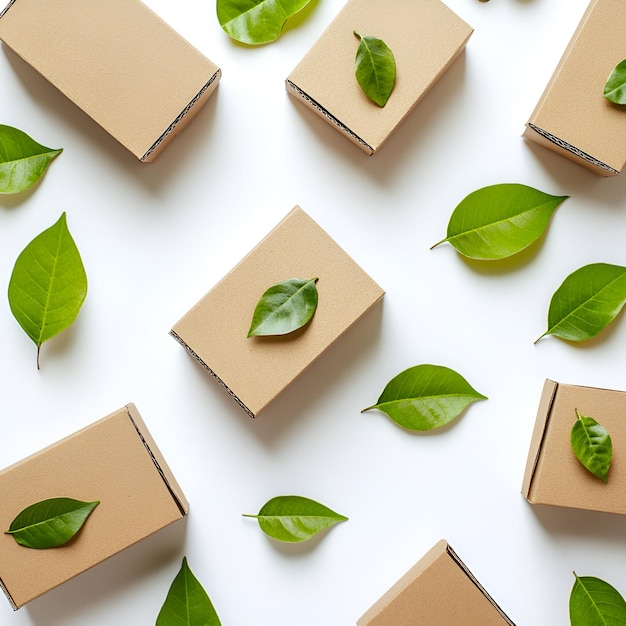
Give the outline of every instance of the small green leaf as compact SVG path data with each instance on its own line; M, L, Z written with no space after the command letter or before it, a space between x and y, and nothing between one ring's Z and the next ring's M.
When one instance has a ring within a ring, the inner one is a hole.
M30 242L17 259L9 282L8 295L11 311L18 322L37 347L37 366L39 369L39 353L42 344L66 328L75 320L87 293L87 278L79 252L67 227L65 212L57 222Z
M570 594L569 606L570 622L571 626L626 626L626 603L620 593L608 583L596 577L578 577L574 571L575 581Z
M171 585L164 603L157 617L156 626L220 626L221 623L209 597L188 566L186 557L184 557L179 571Z
M284 542L300 542L309 539L322 530L348 518L338 514L320 503L301 496L279 496L268 501L261 509L257 515L244 514L244 517L250 517L257 518L258 523L263 532L274 539Z
M394 54L384 41L372 36L362 36L354 30L354 35L360 39L355 58L355 75L358 83L365 94L375 103L382 108L386 105L395 85L396 71L396 64Z
M493 260L505 258L520 252L531 244L543 234L554 211L569 196L553 196L521 184L498 184L479 189L469 194L453 211L447 229L447 237L432 247L448 242L466 257L482 260Z
M585 266L575 271L567 277L553 295L550 303L548 315L548 330L535 341L549 334L572 341L581 342L594 337L616 318L626 302L626 267L599 263Z
M62 152L62 149L51 149L41 145L21 130L5 125L0 125L0 194L11 194L23 191L35 183L42 177L51 161Z
M608 431L593 418L581 415L576 408L577 419L571 430L571 446L575 455L586 469L606 483L612 459L612 441Z
M273 285L265 291L256 306L247 337L277 335L285 335L301 328L309 322L315 313L318 302L318 292L315 284L318 279L303 280L292 278Z
M487 398L473 389L469 383L458 373L446 367L431 365L418 365L405 370L393 378L385 387L376 404L365 409L362 412L374 409L380 410L401 426L410 430L425 431L442 427L452 421L470 404L478 400Z
M616 66L610 75L605 85L603 94L606 99L614 103L621 105L626 105L626 58Z
M69 498L53 498L44 500L29 506L19 513L11 523L5 534L11 534L17 543L23 546L36 549L44 549L53 548L63 545L75 536L83 526L86 520L100 501L86 502Z
M279 36L286 21L306 6L310 0L218 0L216 5L218 21L225 32L233 39L246 44L263 44L276 40Z

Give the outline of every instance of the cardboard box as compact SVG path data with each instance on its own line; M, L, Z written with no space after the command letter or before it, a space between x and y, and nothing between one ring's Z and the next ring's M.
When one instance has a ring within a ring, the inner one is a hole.
M203 105L216 87L221 74L220 69L187 42L139 0L12 0L0 15L0 39L55 86L143 162L151 162Z
M286 85L288 92L306 105L347 137L362 150L371 155L375 152L445 71L463 49L473 29L439 0L349 0L345 6L312 48L287 78ZM368 99L359 86L354 75L355 57L359 42L353 33L354 29L364 36L370 35L382 39L392 51L396 60L397 71L395 87L385 107L381 108Z
M626 514L626 465L619 451L614 455L606 484L585 469L571 449L570 436L571 429L577 418L576 409L583 415L592 417L605 427L611 436L614 451L626 450L626 392L563 384L546 379L542 393L531 443L521 492L531 504L546 504L574 508Z
M384 292L301 208L295 207L261 242L174 326L170 334L208 371L250 417L254 417L261 411L355 322L384 296ZM319 297L318 307L311 321L303 328L285 336L247 338L254 310L263 293L272 285L290 278L311 279L316 277Z
M357 622L357 626L406 626L410 625L431 626L514 626L512 622L477 580L446 541L441 540L411 569L376 602Z
M611 72L626 56L623 43L626 38L626 4L621 0L592 0L542 96L528 122L524 134L526 138L538 143L602 176L618 175L626 161L626 112L623 107L613 104L603 97L604 86Z
M101 500L78 535L68 543L56 548L40 550L22 547L8 534L0 534L0 584L13 608L17 609L26 603L151 534L184 517L189 509L187 501L134 405L130 404L91 425L0 472L0 524L2 533L6 530L16 515L29 505L49 498L68 497L86 501Z

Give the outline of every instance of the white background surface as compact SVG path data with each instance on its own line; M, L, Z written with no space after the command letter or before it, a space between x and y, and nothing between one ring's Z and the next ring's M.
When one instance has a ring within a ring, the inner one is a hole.
M40 372L35 365L36 350L11 315L6 298L0 308L0 466L7 466L132 401L141 413L192 504L189 519L147 539L14 613L0 602L0 624L49 626L152 625L184 555L211 597L224 626L349 626L440 538L446 538L517 626L568 625L568 600L573 574L600 576L626 593L626 522L620 516L554 509L533 510L519 493L543 379L624 390L626 323L620 318L598 338L578 347L551 337L532 343L545 329L549 298L568 273L590 262L626 263L624 244L626 178L603 179L519 137L523 127L586 8L587 0L448 0L448 5L476 29L463 55L372 159L284 92L284 79L343 5L342 0L315 0L276 43L255 49L236 45L220 30L213 3L206 0L152 0L147 4L224 70L219 88L193 122L152 165L141 164L4 46L0 55L0 123L16 126L47 146L66 148L34 191L0 200L0 291L5 292L15 259L28 242L67 211L68 225L82 254L89 278L89 294L74 326L43 346ZM296 204L300 204L387 292L384 302L359 323L256 420L250 420L168 334L170 327ZM488 265L464 261L450 246L428 249L444 236L450 214L461 198L479 187L502 182L526 183L549 193L572 195L557 211L542 243L513 261ZM359 413L375 401L390 377L420 362L446 365L461 373L490 400L472 405L450 429L432 435L411 435L377 412ZM309 543L294 546L272 543L243 512L255 513L268 498L286 494L304 494L351 518Z

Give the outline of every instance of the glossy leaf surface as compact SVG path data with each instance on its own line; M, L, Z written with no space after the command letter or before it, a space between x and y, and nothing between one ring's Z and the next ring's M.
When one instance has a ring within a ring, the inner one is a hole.
M257 336L280 335L288 334L306 325L312 318L316 310L318 302L318 292L316 286L317 278L306 280L292 278L273 285L264 292L255 309L248 337Z
M39 368L39 353L42 344L66 328L75 320L87 293L87 278L80 254L66 224L66 217L64 212L58 221L31 241L18 257L10 279L8 294L11 311L20 325L37 346L37 364Z
M626 302L626 267L599 263L584 266L568 276L554 294L550 303L548 315L548 329L539 339L549 334L572 341L581 342L594 337L616 318Z
M278 38L287 20L306 6L310 0L217 0L217 17L222 28L230 37L240 42L248 44L259 44L268 43Z
M575 574L575 581L570 594L569 606L570 622L571 626L626 626L626 603L620 593L611 585L596 577L579 577Z
M69 498L53 498L44 500L29 506L19 513L11 523L6 533L11 534L17 543L23 546L36 549L45 549L58 547L66 543L76 535L83 526L88 517L99 503L99 501L85 502Z
M17 193L25 190L35 183L42 177L50 163L57 155L61 153L63 149L52 149L41 145L21 130L5 125L0 125L0 194L7 194Z
M347 517L338 514L327 507L313 500L299 496L279 496L268 501L261 509L257 515L244 514L244 517L252 517L256 518L261 529L269 536L279 541L286 542L300 542L309 539L322 530L342 521L347 521Z
M553 196L528 186L519 184L499 184L482 188L471 193L455 208L449 221L446 238L433 246L448 242L466 257L482 260L494 260L509 257L523 250L539 238L544 232L554 211L569 196Z
M210 599L205 590L189 568L185 557L178 573L172 582L165 601L157 617L156 626L220 626L221 623Z
M387 384L376 404L363 410L379 409L402 427L412 430L423 431L439 428L446 425L459 415L468 405L478 400L487 398L475 390L460 374L446 367L426 364L412 367L400 373Z
M612 440L607 430L592 417L582 416L576 409L577 419L571 430L571 446L574 453L583 466L590 472L606 483L612 459Z
M396 63L393 53L386 43L380 39L372 36L362 36L354 30L354 35L360 39L355 58L355 75L358 83L365 94L380 107L384 107L388 101L395 85L396 71Z
M603 94L606 99L616 104L622 105L626 105L626 59L617 65L610 75L605 85Z

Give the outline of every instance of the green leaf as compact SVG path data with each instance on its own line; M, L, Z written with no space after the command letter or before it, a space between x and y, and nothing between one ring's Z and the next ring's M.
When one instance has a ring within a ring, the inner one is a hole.
M575 581L571 591L569 603L570 622L571 626L626 626L626 603L620 593L608 583L596 577L579 577L574 573Z
M586 469L606 483L612 459L612 441L608 431L593 418L581 415L576 408L577 419L571 430L571 448L578 459Z
M217 17L222 28L230 37L240 42L248 44L259 44L268 43L278 38L286 21L306 6L310 0L217 0Z
M35 183L42 177L51 161L62 152L62 149L52 149L42 146L21 130L5 125L0 125L0 194L11 194L23 191Z
M247 337L275 335L284 335L299 329L308 323L315 313L318 302L318 292L315 284L318 278L303 280L292 278L273 285L265 291L256 306Z
M478 400L487 398L478 392L458 373L446 367L426 364L412 367L395 376L385 387L376 404L365 409L362 412L374 409L380 410L401 426L410 430L425 431L442 427L452 421L470 404Z
M44 549L53 548L63 545L75 536L83 526L86 520L100 501L86 502L69 498L53 498L44 500L29 506L19 513L11 523L5 534L11 534L17 543L23 546L36 549Z
M79 252L67 227L65 212L57 222L30 242L17 259L9 282L8 295L11 311L18 322L37 347L37 367L39 367L40 345L66 328L75 320L87 293L87 278Z
M396 69L395 58L391 50L384 41L372 36L362 36L354 30L354 35L361 40L356 53L355 64L355 75L358 83L365 94L375 103L382 108L386 105L395 85Z
M616 66L610 75L605 85L603 94L606 99L614 103L621 105L626 105L626 58Z
M451 216L447 230L447 237L432 247L448 242L466 257L482 260L492 260L505 258L520 252L534 242L543 234L554 211L569 196L552 196L531 187L520 184L500 184L482 188L471 193L456 207Z
M221 623L209 597L188 566L186 556L182 562L181 568L170 586L166 599L157 617L156 626L220 626Z
M244 514L244 517L251 517L256 518L261 529L269 536L279 541L286 542L300 542L309 539L322 530L348 518L338 514L325 506L313 500L299 496L279 496L268 501L261 509L257 515Z
M580 342L592 338L612 322L622 309L626 300L626 267L599 263L585 266L570 274L552 296L548 314L548 330L535 341L549 334L572 341Z

